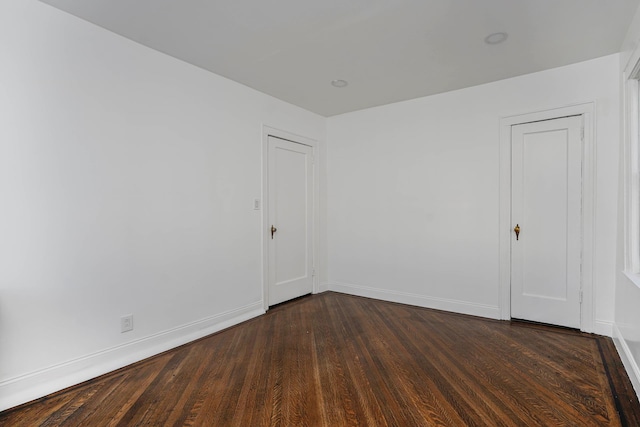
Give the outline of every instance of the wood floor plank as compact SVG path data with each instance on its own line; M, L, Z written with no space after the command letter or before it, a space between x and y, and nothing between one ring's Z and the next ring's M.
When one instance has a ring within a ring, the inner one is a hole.
M496 321L328 292L273 307L266 315L34 402L0 413L0 426L210 426L545 426L554 425L605 426L640 426L640 405L611 339L565 329L518 322Z

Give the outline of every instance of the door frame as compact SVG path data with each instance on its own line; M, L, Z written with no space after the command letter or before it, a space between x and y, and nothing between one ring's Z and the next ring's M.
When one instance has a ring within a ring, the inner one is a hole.
M582 331L591 333L596 332L595 327L594 283L593 272L595 212L595 176L596 171L595 158L595 102L585 103L515 115L501 117L500 121L499 212L499 304L501 319L511 320L511 221L511 173L511 127L516 125L539 121L579 115L583 117L584 134L582 144L582 242L581 287L582 295L580 327Z
M269 242L270 236L269 225L269 199L268 160L269 136L312 147L312 163L313 167L312 176L313 181L312 186L313 193L312 198L312 273L313 293L319 293L318 265L319 243L319 155L319 145L317 140L305 137L265 125L263 125L262 132L262 181L261 208L262 214L261 218L262 278L262 297L263 307L266 312L269 308Z

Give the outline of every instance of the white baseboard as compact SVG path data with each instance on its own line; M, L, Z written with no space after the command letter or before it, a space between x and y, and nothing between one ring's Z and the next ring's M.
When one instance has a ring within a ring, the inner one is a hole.
M318 285L318 289L317 293L322 293L328 291L329 291L329 284L327 283L321 283Z
M229 311L111 348L46 368L0 382L0 411L8 409L91 379L163 352L235 325L265 313L261 301Z
M594 323L594 329L592 332L595 334L601 335L609 337L613 337L613 326L614 326L613 322L608 321L596 320Z
M500 319L500 311L498 306L473 303L465 301L441 298L381 289L363 286L344 283L333 282L328 284L330 290L342 293L399 303L446 311L483 317L494 319Z
M617 325L614 322L613 327L613 340L627 373L631 381L637 396L640 400L640 369L629 348Z

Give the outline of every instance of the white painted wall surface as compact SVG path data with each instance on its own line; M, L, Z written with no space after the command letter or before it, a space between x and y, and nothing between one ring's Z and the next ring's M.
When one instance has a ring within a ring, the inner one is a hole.
M620 354L638 396L640 396L640 288L632 282L621 272L618 277L616 288L616 307L614 339L619 353Z
M261 197L261 141L263 124L320 141L325 139L326 119L131 42L34 0L2 0L0 10L0 410L97 375L262 312L261 212L253 210L253 199ZM120 334L120 316L134 314L134 331Z
M621 65L623 70L630 58L635 49L640 45L640 6L636 11L636 12L628 29L624 40L620 49L621 57Z
M613 321L616 237L616 209L619 126L619 58L617 54L586 62L456 91L328 118L327 152L329 285L331 289L390 300L490 317L499 318L498 272L499 158L499 118L591 101L596 101L596 186L597 210L595 216L595 315L597 332L610 335Z
M625 237L626 194L625 183L625 176L628 172L629 161L633 159L624 159L628 152L629 138L621 138L619 188L619 197L618 201L619 215L619 222L617 238L617 252L615 310L614 341L638 396L640 396L640 287L625 274ZM640 45L640 8L638 8L623 44L620 59L621 72L627 69L632 56L637 50ZM624 103L620 103L623 112L621 121L622 135L627 128L627 115ZM626 83L624 75L620 73L619 81L624 91ZM636 65L631 63L630 67Z

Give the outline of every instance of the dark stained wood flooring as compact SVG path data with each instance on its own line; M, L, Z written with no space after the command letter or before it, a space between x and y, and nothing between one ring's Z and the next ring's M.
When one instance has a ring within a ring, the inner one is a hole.
M328 292L296 300L271 309L266 315L50 396L0 414L1 426L192 426L592 426L640 426L640 406L610 339L569 330L515 322L494 321Z

